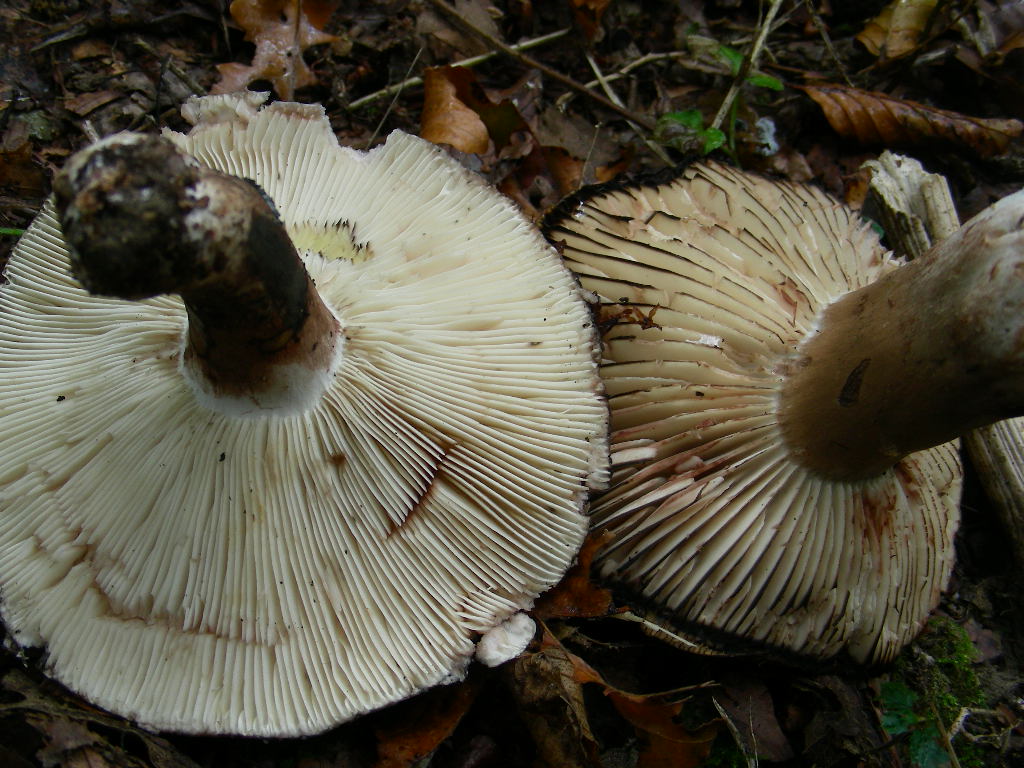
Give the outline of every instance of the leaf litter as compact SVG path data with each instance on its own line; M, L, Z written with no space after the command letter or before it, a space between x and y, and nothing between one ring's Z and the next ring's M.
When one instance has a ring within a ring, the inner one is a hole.
M94 130L183 128L176 110L188 93L270 86L277 97L324 103L341 142L363 147L378 126L422 132L537 216L582 184L663 170L665 161L647 142L660 142L671 162L717 150L745 167L820 183L857 204L864 194L858 166L880 147L898 144L949 176L961 196L962 217L1022 179L1020 120L1024 119L1024 32L1018 3L890 3L880 16L846 4L783 3L755 69L739 78L759 31L758 4L726 0L656 4L610 0L557 0L547 3L459 0L454 9L509 46L568 29L571 34L531 49L531 57L582 86L573 89L468 31L429 4L391 0L235 0L229 10L186 4L169 16L160 3L138 2L129 14L66 3L14 0L0 12L0 31L11 44L0 50L0 241L7 249L45 199L54 168ZM982 699L951 704L950 693L926 685L923 670L947 664L925 636L906 653L924 664L866 671L838 662L822 670L786 661L702 658L651 638L615 616L638 607L589 578L589 549L559 587L540 599L536 611L544 626L527 653L499 670L475 670L463 684L445 687L315 738L278 744L209 738L157 737L88 707L9 653L0 658L0 745L31 765L272 765L465 768L469 766L938 765L953 753L966 765L1012 766L1024 753L1021 617L1011 607L1013 563L977 494L968 498L959 569L945 608L981 653L962 662L978 678ZM732 85L736 107L715 136L706 132ZM347 106L414 75L423 80L353 110ZM588 94L611 94L637 119L632 126ZM468 68L451 64L479 52L496 54ZM669 116L661 136L636 129ZM764 142L769 123L775 144Z

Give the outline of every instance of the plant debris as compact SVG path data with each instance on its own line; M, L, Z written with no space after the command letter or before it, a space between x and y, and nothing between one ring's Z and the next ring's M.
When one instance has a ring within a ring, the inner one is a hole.
M962 218L1024 184L1024 13L1019 2L942 3L926 0L862 3L605 0L348 0L235 0L229 5L190 0L173 8L148 0L94 4L73 0L8 0L0 15L0 262L48 196L53 173L92 136L123 130L186 129L179 107L193 93L272 88L278 98L323 103L341 143L363 148L396 127L434 140L537 218L582 185L668 173L669 167L705 153L749 169L815 183L859 206L866 193L864 161L895 147L949 178ZM590 578L589 560L601 537L593 535L566 579L535 605L541 630L524 656L496 670L476 668L465 682L437 689L314 738L276 742L150 734L88 706L44 677L37 657L0 653L0 764L16 766L276 766L378 768L466 768L778 766L836 768L963 765L1008 768L1024 764L1024 612L1017 584L1021 568L978 486L969 475L956 573L938 617L893 666L867 671L841 659L821 669L790 659L699 655L658 639L658 620Z

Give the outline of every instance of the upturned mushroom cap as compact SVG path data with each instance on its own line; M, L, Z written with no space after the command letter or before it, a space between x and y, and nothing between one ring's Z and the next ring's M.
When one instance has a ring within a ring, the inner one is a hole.
M423 140L395 132L384 146L365 153L339 147L320 108L279 103L260 110L251 96L202 99L188 107L196 127L187 135L166 135L202 165L256 181L274 203L343 339L328 364L324 391L303 389L286 403L226 398L203 391L185 369L186 310L176 294L133 301L89 295L70 277L68 248L49 204L15 247L0 300L0 611L15 641L44 648L51 674L93 702L157 730L273 736L310 734L464 674L479 637L531 606L535 596L560 580L585 534L587 489L605 480L607 414L595 364L596 339L587 305L555 253L510 203Z
M612 484L593 504L593 525L612 531L611 543L599 556L596 570L642 603L713 642L727 636L822 658L846 651L861 662L890 660L915 633L938 599L950 573L961 486L957 445L950 443L908 455L874 477L828 478L794 456L780 426L779 406L788 370L798 363L801 344L818 331L824 310L846 294L871 284L898 267L866 224L847 208L812 187L773 181L713 163L694 165L668 183L607 190L568 204L547 222L547 231L585 287L599 296L604 349L602 372L612 414ZM827 423L807 425L828 439Z

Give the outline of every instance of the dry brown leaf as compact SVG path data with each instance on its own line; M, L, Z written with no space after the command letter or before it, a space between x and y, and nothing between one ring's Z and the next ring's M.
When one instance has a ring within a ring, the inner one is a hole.
M418 764L434 752L441 743L450 736L475 699L479 687L472 678L460 684L437 688L393 707L377 716L374 727L377 746L377 758L373 768L407 768Z
M714 740L721 729L721 721L715 720L691 729L682 724L681 717L688 701L668 694L637 694L621 690L607 683L599 672L578 656L568 651L545 627L542 637L540 652L532 656L544 656L558 666L563 684L568 677L578 686L584 684L596 684L600 686L619 714L636 729L638 736L644 745L639 755L638 768L697 768L709 754ZM585 719L585 709L581 715Z
M1024 123L1014 119L988 119L976 118L910 101L897 99L882 93L835 85L802 86L802 88L822 109L832 128L842 137L856 140L862 144L892 147L938 144L968 148L981 156L991 156L1006 151L1012 141L1024 134Z
M63 718L32 714L26 717L26 721L44 738L44 744L38 751L36 755L43 766L57 766L62 764L74 753L98 743L98 736L82 723Z
M597 743L591 731L578 675L589 669L582 660L566 651L545 629L542 651L522 655L510 665L513 682L511 688L517 702L519 713L530 734L544 764L555 766L573 766L580 768L599 765Z
M94 110L119 98L123 95L121 92L112 90L104 90L100 91L87 93L82 93L75 96L69 97L64 100L64 108L80 116L85 116Z
M113 51L112 47L108 42L90 38L76 44L71 51L72 60L79 61L91 58L106 57L110 57Z
M24 121L12 120L0 140L0 189L12 190L17 194L37 197L43 195L47 187L46 174L33 159L33 147L28 135L28 129Z
M477 36L453 25L447 17L437 12L426 2L418 13L416 21L416 35L424 40L434 60L448 61L466 58L488 52L490 47ZM451 3L461 18L496 38L501 39L503 35L492 12L493 8L488 0L455 0Z
M687 702L664 702L655 697L643 697L612 690L607 692L617 711L638 730L646 745L639 755L638 768L696 768L707 758L720 729L719 723L714 721L690 730L677 721Z
M917 47L937 4L937 0L893 0L878 16L868 22L863 29L856 37L871 53L884 59L897 58L911 52Z
M610 538L610 534L603 532L589 536L581 549L576 562L557 586L542 595L535 604L534 614L538 619L592 617L607 615L611 608L612 596L609 590L596 586L591 579L591 566L594 555Z
M1016 0L981 0L962 19L959 29L971 46L975 54L985 59L986 64L994 64L999 65L1007 54L1024 46L1024 4Z
M731 720L735 737L747 756L780 762L792 759L794 752L776 717L774 701L767 687L761 682L753 678L738 677L722 681L722 688L715 695L715 700L723 713Z
M447 66L426 69L424 73L424 103L421 118L421 137L436 144L447 144L460 151L468 153L483 154L489 148L489 132L481 117L460 99L458 93L458 79L463 77L464 68Z
M125 768L198 768L197 764L176 749L165 739L141 729L126 721L93 708L46 681L42 681L23 670L15 668L6 673L0 680L0 695L2 715L22 717L26 727L37 744L36 764L65 766L88 765L92 768L116 767ZM135 744L129 751L121 742L130 738ZM145 750L145 758L136 755L140 746ZM101 725L103 735L91 728Z
M245 89L253 81L263 79L271 82L278 96L285 100L292 100L296 89L314 84L316 80L303 58L303 51L312 46L337 39L317 28L328 20L333 4L324 0L233 0L230 7L231 16L246 32L245 39L255 44L256 50L251 66L232 62L216 66L222 78L212 89L212 93L227 93Z
M574 18L589 42L600 38L601 29L601 20L610 0L569 0L569 4L573 12Z

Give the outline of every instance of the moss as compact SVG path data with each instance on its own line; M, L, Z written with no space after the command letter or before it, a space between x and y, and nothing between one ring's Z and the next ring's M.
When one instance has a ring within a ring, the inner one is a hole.
M948 727L956 718L963 707L980 707L986 704L974 665L977 658L977 653L966 632L961 626L948 617L936 616L929 621L927 631L921 636L918 646L935 662L927 678L928 686L920 692L929 697L936 707L944 724Z
M986 707L985 699L975 666L977 653L965 630L949 617L938 616L932 618L915 645L902 654L895 664L892 677L904 684L917 695L912 706L921 727L937 715L943 728L948 730L964 708ZM986 764L984 750L957 738L953 744L962 766L976 766L980 768Z

